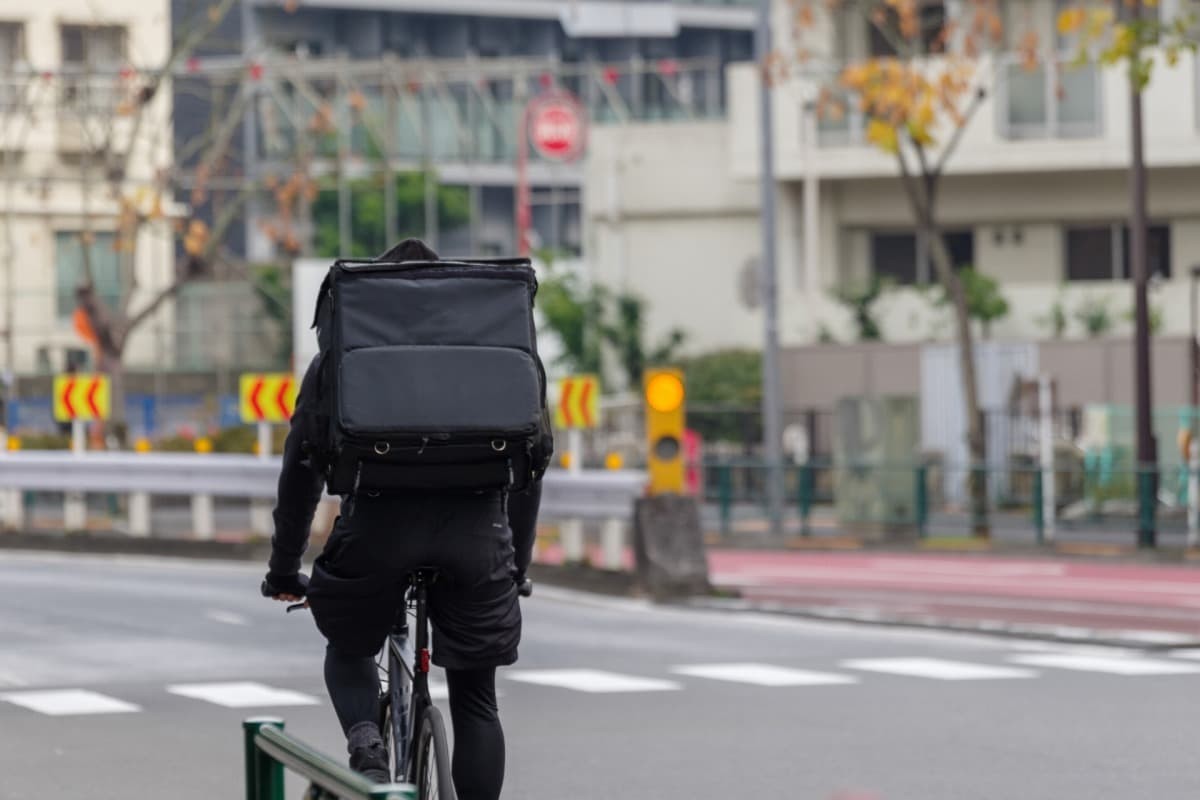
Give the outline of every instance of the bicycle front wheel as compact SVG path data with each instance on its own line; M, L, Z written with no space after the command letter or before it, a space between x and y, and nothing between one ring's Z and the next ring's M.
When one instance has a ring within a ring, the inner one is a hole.
M451 758L442 715L436 707L429 707L424 715L418 735L414 770L419 800L456 800L451 769Z

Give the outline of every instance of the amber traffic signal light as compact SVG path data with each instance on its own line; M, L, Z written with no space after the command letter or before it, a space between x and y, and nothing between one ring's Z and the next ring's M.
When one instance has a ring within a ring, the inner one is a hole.
M685 427L685 386L682 373L678 369L657 368L645 370L643 380L648 454L647 458L650 494L682 494L685 487L685 474L683 454L683 438Z

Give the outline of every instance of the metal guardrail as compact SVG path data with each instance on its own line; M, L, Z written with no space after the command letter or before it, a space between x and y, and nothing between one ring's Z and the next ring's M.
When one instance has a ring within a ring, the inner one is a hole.
M63 492L63 524L65 530L83 530L87 523L86 493L128 496L128 530L131 535L144 537L152 534L151 497L155 495L191 497L192 535L203 540L215 536L214 497L246 498L251 501L251 526L256 534L269 535L272 528L271 507L276 495L281 459L237 454L137 453L126 452L0 451L0 515L8 529L23 529L25 521L22 493L32 491ZM571 522L578 527L585 520L605 522L610 543L606 563L616 569L635 499L643 495L647 474L636 470L567 472L552 469L543 479L542 520ZM571 557L582 557L582 532L572 538Z
M417 800L417 789L410 784L373 784L367 779L285 732L283 719L275 718L252 718L244 721L246 799L251 800L284 800L284 767L344 800Z
M99 452L76 455L65 451L23 451L0 454L0 489L158 495L203 495L274 500L282 459L233 454L211 454ZM553 470L544 477L542 507L544 516L598 519L630 516L633 500L642 495L646 480L645 472L634 470L605 471L591 470L575 475Z

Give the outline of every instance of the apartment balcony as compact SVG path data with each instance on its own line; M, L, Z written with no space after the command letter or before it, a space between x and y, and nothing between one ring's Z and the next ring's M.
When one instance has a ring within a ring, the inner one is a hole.
M989 94L969 124L948 167L949 172L981 174L1005 172L1122 169L1129 163L1129 90L1125 71L1122 67L1074 66L1049 58L1030 71L1014 55L985 60L979 67L980 82ZM865 142L865 119L850 96L840 97L845 112L839 116L817 114L812 99L832 81L816 71L783 84L774 94L777 175L784 180L800 179L811 173L823 178L877 177L895 175L896 160ZM1152 167L1200 165L1200 62L1190 53L1171 68L1160 56L1150 85L1144 94L1147 160ZM753 177L758 171L758 72L754 65L738 64L729 69L730 153L733 171L741 177ZM946 140L950 131L942 130L939 139Z

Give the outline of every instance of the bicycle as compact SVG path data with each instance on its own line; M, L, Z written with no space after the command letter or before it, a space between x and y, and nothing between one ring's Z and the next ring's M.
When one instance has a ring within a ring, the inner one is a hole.
M419 567L410 574L404 602L400 607L378 662L383 685L380 698L381 713L379 726L388 752L389 773L396 782L413 784L418 788L418 800L456 800L451 771L451 756L442 713L434 704L429 689L430 658L427 589L437 578L437 570ZM532 582L526 578L518 587L520 596L528 598L532 593ZM410 643L409 614L415 618L415 641ZM289 612L308 607L306 602L287 607Z

